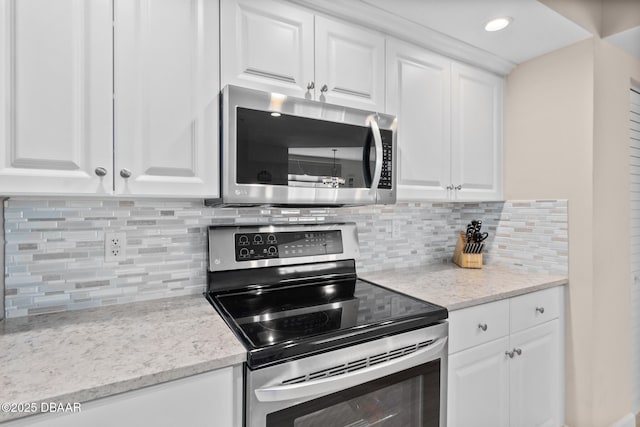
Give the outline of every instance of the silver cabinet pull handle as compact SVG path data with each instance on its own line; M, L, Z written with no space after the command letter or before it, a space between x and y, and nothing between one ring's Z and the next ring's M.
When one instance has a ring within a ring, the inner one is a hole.
M514 351L508 352L510 351L505 351L505 355L510 356L508 357L513 358L514 356Z
M545 307L536 307L535 311L541 314L544 314L545 309L543 308Z
M313 90L315 88L315 84L314 81L310 81L307 85L307 90Z
M456 188L452 185L449 185L445 188L448 190L453 190Z
M131 177L132 176L132 172L129 170L125 168L123 168L122 170L121 168L120 175L121 177L126 179Z
M483 331L487 331L488 327L489 326L485 323L480 323L479 325L478 323L478 328L482 330Z
M513 352L515 352L518 356L522 354L522 350L518 348L514 348Z
M455 191L456 190L460 190L462 189L462 185L456 185L458 186L454 186Z
M321 92L324 93L326 93L328 91L328 87L325 83L321 88Z
M311 380L306 382L283 385L268 386L253 391L260 402L279 402L331 393L349 388L394 373L409 366L415 366L416 362L422 363L433 359L442 353L448 338L439 338L429 345L412 353L387 361L343 374Z
M97 176L102 177L106 176L108 170L102 167L96 167L94 171Z

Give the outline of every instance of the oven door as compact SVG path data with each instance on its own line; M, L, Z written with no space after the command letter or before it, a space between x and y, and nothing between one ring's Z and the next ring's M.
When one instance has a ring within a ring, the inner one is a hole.
M227 85L223 92L222 167L223 203L228 204L363 204L395 202L392 175L395 171L393 160L394 117L376 113Z
M369 426L404 427L444 427L446 423L447 322L438 325L353 346L253 371L247 369L246 410L246 426L251 427Z

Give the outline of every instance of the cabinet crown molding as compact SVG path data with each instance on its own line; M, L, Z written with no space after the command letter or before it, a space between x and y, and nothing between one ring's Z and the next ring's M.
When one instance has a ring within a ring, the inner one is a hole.
M293 3L345 20L382 32L389 36L395 37L412 43L432 51L503 76L507 76L517 64L470 45L462 41L394 15L360 1L318 0L286 0Z

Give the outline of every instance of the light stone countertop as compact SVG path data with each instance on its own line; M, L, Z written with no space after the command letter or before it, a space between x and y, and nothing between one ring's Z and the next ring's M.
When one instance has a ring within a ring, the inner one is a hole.
M568 276L540 273L532 273L524 269L497 265L486 265L481 269L465 269L452 264L441 264L417 267L394 269L359 274L361 278L426 301L446 307L450 311L503 299L552 287L568 284Z
M37 402L71 402L83 402L224 367L242 363L246 360L246 351L208 301L201 295L196 295L59 313L4 320L0 324L0 402ZM30 414L0 412L0 422Z
M196 295L59 313L4 320L0 325L0 402L83 402L245 362L247 352L203 295ZM481 270L463 269L451 264L443 264L381 271L359 274L363 278L406 294L446 307L450 311L569 283L566 276L533 273L520 269L495 265L485 266ZM30 414L0 413L0 422Z

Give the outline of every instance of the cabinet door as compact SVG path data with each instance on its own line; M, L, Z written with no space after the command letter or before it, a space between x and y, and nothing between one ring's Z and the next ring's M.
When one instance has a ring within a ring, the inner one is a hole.
M316 92L320 101L375 111L384 111L385 65L385 44L384 37L379 33L344 23L317 16L315 28L315 60ZM321 90L326 84L326 91Z
M548 322L512 335L510 348L521 350L521 354L515 355L510 364L510 386L511 396L510 409L511 425L521 427L555 427L562 424L562 418L560 402L562 398L561 394L562 390L559 366L561 362L559 319Z
M464 200L499 200L502 196L502 126L503 82L502 78L477 69L454 63L452 67L452 185L463 187L456 191L456 198Z
M394 40L387 40L387 112L398 117L397 139L398 143L398 188L397 199L404 200L442 199L448 197L447 187L451 184L450 119L450 83L451 61L445 58L411 45Z
M221 0L221 77L222 85L231 84L294 96L312 98L316 95L314 90L308 91L307 86L314 78L314 20L312 13L280 2L269 0Z
M448 427L506 427L518 424L509 424L509 359L505 352L508 348L509 340L505 337L449 356L448 381Z
M193 197L215 197L219 194L218 183L218 43L218 0L115 0L115 191L121 195L151 195ZM130 178L120 177L128 171Z
M109 427L113 426L126 427L148 426L161 427L187 426L192 427L208 427L213 426L242 427L242 374L240 366L225 368L97 400L82 404L80 412L72 413L42 414L2 424L3 427Z
M0 192L5 195L20 194L73 194L112 193L112 16L110 0L81 1L67 0L4 0L0 4ZM95 168L104 168L105 175L101 177L95 174Z

